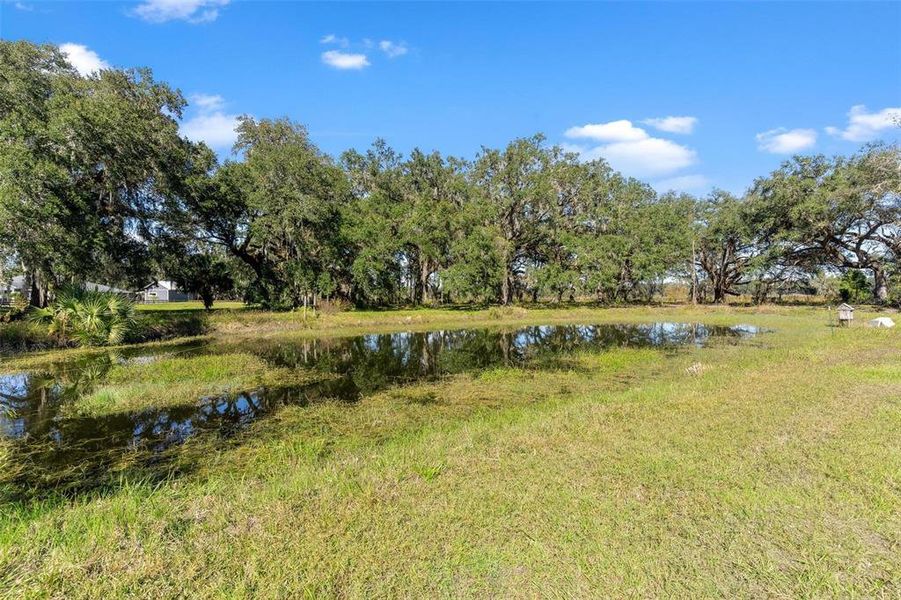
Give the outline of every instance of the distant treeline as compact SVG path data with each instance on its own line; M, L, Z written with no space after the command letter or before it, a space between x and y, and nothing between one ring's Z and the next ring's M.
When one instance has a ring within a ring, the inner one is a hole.
M220 163L209 148L181 137L178 123L186 103L180 92L154 80L149 70L106 70L80 77L56 47L0 41L0 281L16 273L26 274L31 303L44 306L55 289L72 282L93 281L134 288L157 277L175 280L206 299L233 293L270 308L291 308L329 298L370 306L448 302L510 302L521 299L562 300L591 297L603 303L649 300L664 282L685 281L690 299L718 302L741 291L761 300L778 291L804 289L847 271L863 278L874 301L885 302L898 295L901 230L901 154L896 146L870 145L851 157L797 156L766 177L758 178L742 198L718 190L703 198L673 193L659 194L643 182L623 176L601 159L585 162L536 136L513 141L502 149L484 148L470 161L415 150L405 158L378 139L367 152L348 151L336 160L317 149L302 126L285 119L240 119L234 159Z

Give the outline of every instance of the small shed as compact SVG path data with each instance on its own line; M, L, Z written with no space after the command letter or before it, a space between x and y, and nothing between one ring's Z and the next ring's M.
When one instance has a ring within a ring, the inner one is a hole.
M172 281L158 280L147 286L142 290L143 300L146 303L181 302L193 300L194 296L178 288L177 284Z
M853 313L855 309L851 306L843 302L838 308L838 316L840 325L849 326L853 318Z

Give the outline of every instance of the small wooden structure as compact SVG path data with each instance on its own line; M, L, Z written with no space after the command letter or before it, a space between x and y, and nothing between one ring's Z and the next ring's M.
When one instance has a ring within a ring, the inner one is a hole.
M838 308L838 317L840 326L850 326L851 322L853 319L853 312L855 309L851 306L843 302Z

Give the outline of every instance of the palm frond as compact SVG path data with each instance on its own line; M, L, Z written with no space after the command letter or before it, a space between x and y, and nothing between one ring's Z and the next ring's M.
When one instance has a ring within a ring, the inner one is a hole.
M60 291L52 304L46 308L33 310L29 317L34 322L46 324L50 334L73 339L81 346L113 345L122 343L135 326L134 305L130 300L111 292L87 291L77 288L68 288Z

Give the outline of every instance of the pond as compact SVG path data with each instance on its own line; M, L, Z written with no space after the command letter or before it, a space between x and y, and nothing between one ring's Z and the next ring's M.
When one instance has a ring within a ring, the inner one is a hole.
M254 354L273 366L322 374L310 383L252 390L198 399L197 404L91 417L64 410L65 406L102 383L108 370L117 364L152 361L162 356L185 356L235 351L235 346L200 342L162 349L139 348L93 355L59 363L45 371L0 375L0 438L8 444L8 460L19 461L20 487L72 490L102 478L104 471L127 456L130 462L150 464L191 437L202 434L231 437L251 423L287 405L306 405L327 399L350 403L388 387L500 366L516 366L524 368L554 368L574 352L601 351L618 347L657 348L670 352L682 347L699 348L714 342L737 343L760 333L753 325L728 327L669 322L665 323L532 326L515 329L471 329L373 334L351 337L243 341L237 348Z

